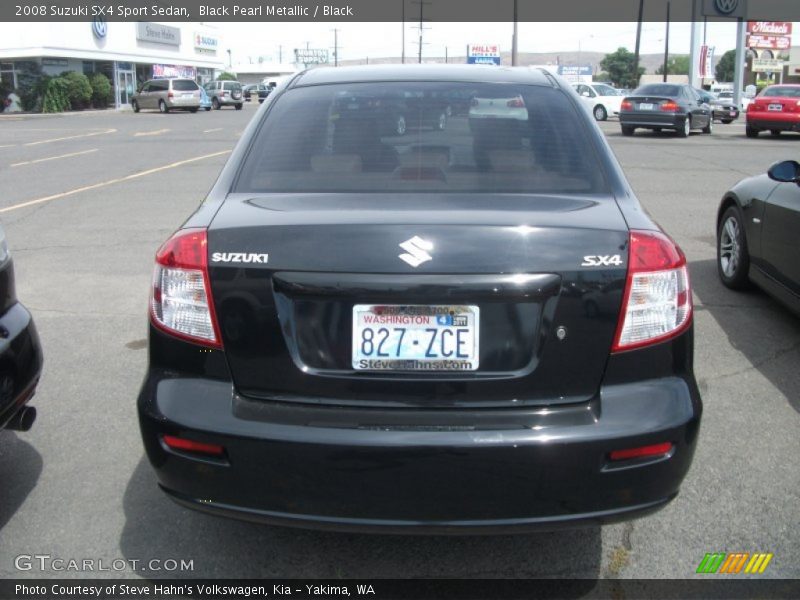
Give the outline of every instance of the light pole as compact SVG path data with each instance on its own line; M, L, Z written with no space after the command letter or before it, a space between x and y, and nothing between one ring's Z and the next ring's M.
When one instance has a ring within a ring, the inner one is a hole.
M231 49L227 49L227 53L229 58L229 69L232 69L232 58Z

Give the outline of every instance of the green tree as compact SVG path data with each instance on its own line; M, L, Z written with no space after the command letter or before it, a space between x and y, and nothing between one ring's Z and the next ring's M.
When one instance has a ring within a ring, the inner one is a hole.
M219 81L237 81L237 78L235 74L229 72L223 71L218 75L216 79Z
M88 79L92 89L92 103L95 108L106 108L108 105L112 95L112 87L108 77L101 73L95 73Z
M717 81L722 82L728 82L733 81L734 77L736 50L729 50L721 56L715 68L715 76Z
M667 64L667 75L688 75L690 70L689 59L689 55L678 55L669 57ZM663 64L656 69L656 74L663 75L664 73L664 66Z
M92 88L87 77L82 73L74 71L66 71L61 73L60 79L62 79L67 87L67 95L70 105L73 110L82 109L88 106L92 97Z
M64 77L57 77L55 78L49 78L43 100L43 112L48 113L62 112L70 109L70 102L68 94L69 84Z
M638 68L638 73L634 73L634 67L635 55L622 46L613 53L607 54L600 63L601 68L607 72L614 85L618 87L628 88L637 87L639 79L645 70L642 66Z

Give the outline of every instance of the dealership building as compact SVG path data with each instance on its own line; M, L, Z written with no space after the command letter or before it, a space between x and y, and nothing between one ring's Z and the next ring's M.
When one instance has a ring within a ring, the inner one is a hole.
M17 88L19 71L32 61L41 65L43 72L49 75L58 75L64 71L77 71L89 75L96 72L104 73L111 80L114 90L114 107L128 108L131 96L142 82L155 77L187 77L203 83L214 79L215 71L224 70L229 57L214 26L206 23L173 23L168 25L150 22L107 22L97 19L91 22L28 23L0 23L0 79L12 88Z

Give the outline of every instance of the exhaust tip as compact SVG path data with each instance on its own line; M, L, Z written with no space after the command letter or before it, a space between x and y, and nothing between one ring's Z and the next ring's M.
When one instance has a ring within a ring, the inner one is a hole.
M37 414L35 407L23 406L6 425L6 429L23 432L28 432L34 424Z

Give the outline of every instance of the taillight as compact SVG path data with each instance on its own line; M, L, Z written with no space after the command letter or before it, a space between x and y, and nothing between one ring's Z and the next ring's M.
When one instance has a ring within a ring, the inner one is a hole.
M669 101L661 104L660 110L668 112L677 112L680 108L678 104L674 102Z
M624 351L664 341L677 335L687 328L691 322L692 303L686 259L679 247L662 232L633 230L630 234L628 273L621 311L612 352Z
M171 91L169 91L167 95L168 98L172 99L174 97L174 93Z
M151 322L160 329L172 335L200 344L216 348L222 347L214 306L210 299L210 287L207 264L207 237L205 229L186 229L177 232L163 244L156 255L151 302Z
M633 103L627 100L623 100L620 106L621 106L621 110L632 110L633 108Z

